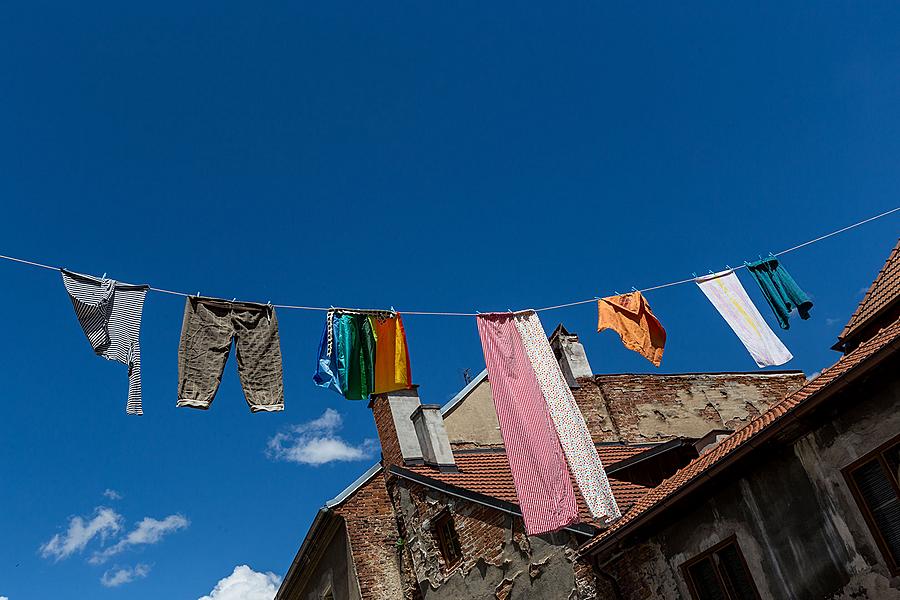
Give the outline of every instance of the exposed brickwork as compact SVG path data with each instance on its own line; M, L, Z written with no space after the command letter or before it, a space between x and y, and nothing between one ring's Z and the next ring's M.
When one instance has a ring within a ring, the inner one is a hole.
M573 389L573 395L584 417L594 442L613 442L622 441L617 428L609 413L606 400L594 378L579 378L578 382L580 387Z
M427 561L427 557L431 557L439 568L430 572L429 577L435 582L440 581L450 573L439 550L437 538L433 530L422 526L423 522L431 520L446 510L451 512L462 552L462 560L453 568L468 572L481 560L489 564L497 564L499 560L512 517L491 508L476 504L457 500L450 507L449 497L442 497L443 502L435 503L422 486L408 485L409 498L414 508L408 519L412 530L418 530L418 541L420 545L420 560Z
M700 437L712 429L740 429L763 411L803 385L806 377L798 373L739 373L671 375L623 374L594 376L595 386L582 385L580 404L593 435L608 440L612 435L610 429L617 431L618 440L628 442L661 441L679 436ZM605 427L604 412L608 417L612 427ZM600 407L593 405L601 402L606 406Z
M349 500L335 510L345 521L362 598L368 600L401 599L403 595L398 552L398 533L395 513L382 477L374 477L357 491Z
M605 572L614 579L623 600L655 600L659 598L672 597L665 592L675 587L674 576L657 546L649 544L641 544L628 550L604 568Z
M409 530L408 546L420 585L437 590L449 585L458 592L465 590L463 597L482 597L472 594L477 588L483 591L483 597L519 598L529 597L534 585L544 576L560 578L560 571L567 573L565 588L554 589L555 595L538 597L554 597L586 600L596 598L596 584L591 564L585 559L576 557L577 544L582 539L564 531L548 538L530 538L525 534L522 519L499 510L453 497L412 482L397 480L400 500L397 508ZM448 511L452 516L463 557L454 565L447 565L440 551L438 538L432 526L436 518ZM468 578L472 583L468 588L460 581ZM447 591L441 597L454 598L453 592Z
M394 423L389 402L386 395L382 395L373 397L370 403L379 437L382 451L382 455L385 464L403 465L403 461L397 432Z

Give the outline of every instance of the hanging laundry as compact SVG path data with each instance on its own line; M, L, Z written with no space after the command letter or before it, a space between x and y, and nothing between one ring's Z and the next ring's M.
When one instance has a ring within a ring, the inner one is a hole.
M747 268L758 284L762 292L773 311L782 329L789 329L789 316L792 309L796 308L801 318L805 320L809 318L809 311L813 305L807 294L802 290L776 257L770 256L769 258L746 264Z
M345 311L336 309L328 312L322 338L319 347L317 369L313 379L317 385L337 391L350 400L366 399L372 394L411 388L412 383L410 364L405 333L400 315L389 311Z
M598 299L598 333L608 328L618 333L625 347L639 353L656 366L660 366L666 339L666 333L659 321L653 314L646 300L639 291L626 294Z
M529 535L536 535L556 530L576 522L578 518L575 496L558 436L550 418L545 400L511 313L497 314L480 314L476 319L492 390L492 394L516 492L526 529Z
M82 328L96 354L110 360L120 362L128 366L129 385L126 414L142 415L140 351L139 339L143 305L149 285L131 285L104 278L100 279L61 269L63 283Z
M208 409L216 394L233 341L236 348L237 369L246 400L252 412L282 411L284 407L283 372L278 325L274 307L270 305L229 301L215 298L189 297L186 301L178 359L179 388L177 406Z
M701 290L730 326L751 354L759 367L782 365L792 359L792 355L765 322L757 309L750 299L733 270L728 270L695 279Z
M537 314L533 311L514 314L514 322L535 375L572 474L591 513L596 518L614 519L621 516L600 458L583 416L563 375Z
M400 314L388 314L383 316L372 315L369 320L373 325L376 342L375 377L374 393L382 393L411 388L412 381L411 370L405 332Z
M344 313L337 317L336 336L338 342L339 366L342 362L344 367L339 367L339 376L342 392L346 399L353 400L362 400L367 398L374 388L374 339L371 326L366 315L351 313Z
M328 311L320 345L316 372L313 378L316 385L334 390L339 393L343 393L339 377L340 370L335 341L334 322L334 311Z
M373 327L368 315L364 314L354 315L354 319L359 332L360 348L359 364L360 366L360 388L359 399L367 399L370 394L374 393L375 385L375 374L376 344Z

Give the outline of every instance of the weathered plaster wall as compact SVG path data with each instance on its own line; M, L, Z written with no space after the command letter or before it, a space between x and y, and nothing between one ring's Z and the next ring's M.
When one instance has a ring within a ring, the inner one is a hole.
M733 374L649 375L645 374L599 375L589 378L578 378L579 387L572 390L595 442L623 441L636 443L665 440L680 436L701 437L713 429L738 429L766 408L803 384L806 378L800 373L769 373ZM467 448L483 446L498 446L503 444L489 382L485 379L443 419L453 448Z
M450 441L454 448L459 448L485 446L498 446L503 444L498 421L491 393L490 383L485 379L476 386L464 400L460 403L448 414L444 415L444 422Z
M900 432L900 383L895 381L868 388L838 401L855 403L792 444L759 456L742 473L720 481L716 491L690 511L683 507L674 521L609 566L629 600L651 598L691 598L679 570L682 563L734 534L763 598L872 598L900 600L900 578L891 578L840 470Z
M605 427L603 413L596 419L586 419L601 429L598 433L592 426L592 433L604 435L610 429L618 433L620 441L637 442L665 440L680 436L700 438L713 429L739 429L770 406L806 382L802 373L723 373L717 374L647 375L641 374L601 375L594 377L600 397L606 406L610 427ZM581 403L599 401L589 397L578 400L583 412L593 413L595 409Z
M578 540L566 532L546 536L526 537L521 519L491 508L447 496L439 492L413 484L397 486L398 507L408 531L406 543L414 564L414 571L423 598L430 600L495 598L499 600L533 598L562 599L569 600L595 598L595 586L592 570L584 563L573 563L573 554ZM441 556L437 541L428 525L430 519L447 509L452 513L463 556L459 564L448 572Z
M346 529L342 524L333 536L321 558L314 568L314 572L310 578L306 588L290 599L293 600L320 600L330 588L335 599L360 600L359 588L353 564Z

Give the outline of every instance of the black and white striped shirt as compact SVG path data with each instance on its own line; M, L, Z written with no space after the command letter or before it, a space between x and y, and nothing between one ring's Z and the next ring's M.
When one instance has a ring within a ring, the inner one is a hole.
M96 354L110 360L114 360L127 365L129 369L129 387L126 413L136 415L142 415L139 338L143 304L149 286L126 284L107 279L99 279L61 269L64 284L82 328Z

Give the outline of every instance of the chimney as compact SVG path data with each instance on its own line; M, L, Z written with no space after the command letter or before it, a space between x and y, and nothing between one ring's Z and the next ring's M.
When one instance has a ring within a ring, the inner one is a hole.
M382 454L385 464L404 466L429 464L443 470L455 471L455 464L439 405L422 405L419 398L418 386L409 389L379 394L372 397L369 404L374 416L382 449Z
M436 467L442 472L457 472L455 462L439 405L433 404L422 404L413 411L411 418L419 440L423 457L425 464Z
M549 338L549 342L559 363L562 372L570 388L575 389L581 387L576 380L580 377L592 377L593 373L583 346L580 342L577 334L569 333L562 324L559 324Z
M369 406L373 411L381 445L383 458L386 464L404 465L420 465L424 463L415 429L410 418L413 412L420 404L416 386L411 389L395 391L372 396Z

